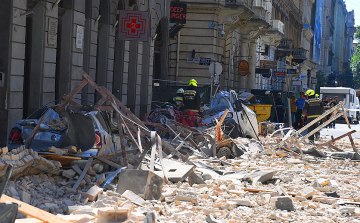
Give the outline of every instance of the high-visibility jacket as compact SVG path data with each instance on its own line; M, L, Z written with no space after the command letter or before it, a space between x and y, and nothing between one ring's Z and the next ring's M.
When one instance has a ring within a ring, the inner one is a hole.
M197 91L195 86L189 86L187 90L185 90L184 95L184 105L186 110L191 110L198 111L200 106L200 96Z
M302 117L305 117L306 113L308 119L315 118L316 118L323 114L324 112L324 106L320 99L316 98L311 98L307 100L306 99L302 112Z

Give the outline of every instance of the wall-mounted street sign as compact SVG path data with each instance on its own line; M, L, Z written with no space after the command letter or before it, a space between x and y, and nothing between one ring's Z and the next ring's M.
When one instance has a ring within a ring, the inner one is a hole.
M119 40L124 40L145 41L145 43L148 39L148 30L149 16L149 12L143 11L136 11L120 10L119 17Z
M260 60L260 68L265 68L272 69L276 70L277 68L277 61L276 61Z
M193 58L191 57L187 57L187 62L190 63L200 63L200 58L198 57Z
M286 72L274 71L274 76L277 77L286 77L287 76Z
M297 69L288 69L288 74L296 74L297 73Z
M315 77L311 77L311 84L317 84L317 78Z
M170 4L170 23L185 24L186 24L186 16L187 4L175 2L172 1Z
M242 76L247 76L249 73L249 64L246 60L242 60L242 62L241 60L238 66L238 74L240 74Z
M211 59L212 58L200 58L199 66L200 65L210 65Z

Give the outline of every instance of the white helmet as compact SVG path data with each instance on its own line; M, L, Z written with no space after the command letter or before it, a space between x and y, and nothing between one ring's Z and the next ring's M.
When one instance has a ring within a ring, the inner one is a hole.
M267 91L266 90L265 95L271 94L271 91Z
M176 93L179 94L180 92L180 94L184 93L184 89L183 88L179 88L181 89L178 89Z

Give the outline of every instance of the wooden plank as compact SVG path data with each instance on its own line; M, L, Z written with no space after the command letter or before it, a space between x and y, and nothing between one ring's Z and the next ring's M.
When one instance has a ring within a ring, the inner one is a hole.
M57 112L59 112L63 110L66 104L70 103L69 102L75 94L79 92L88 82L88 80L84 79L77 87L72 90L66 98L67 99L63 101L58 105L57 106L54 110Z
M354 152L358 152L357 148L356 147L352 137L351 134L348 134L348 136L352 146Z
M35 218L25 218L23 219L17 219L16 218L15 223L42 223L44 222Z
M221 118L219 122L217 123L215 133L216 138L215 138L217 142L221 141L223 137L222 136L221 126L226 117L226 116L229 111L230 110L226 109Z
M71 166L74 171L80 176L82 173L83 172L78 165L74 165L72 166Z
M100 106L107 101L107 98L105 97L103 97L94 105L99 106Z
M40 127L41 123L43 122L46 117L45 113L42 118L40 120L36 126L30 134L28 138L26 140L24 144L27 149L28 147L26 147L27 143L31 140L31 142L34 137L36 133ZM32 144L30 142L29 146Z
M344 115L343 113L346 122L349 128L350 129L351 129L351 125L350 125L347 115L347 111L349 110L345 110L343 106L340 107L342 108Z
M125 141L125 137L123 131L122 125L120 120L121 116L122 115L118 113L117 116L117 124L120 140L121 150L124 164L127 168L128 164L126 150ZM115 108L113 104L111 105Z
M122 166L118 164L106 159L102 157L96 156L92 154L91 155L92 157L101 161L102 162L107 164L117 169L121 168Z
M132 120L141 126L145 128L147 127L142 123L140 119L135 116L126 106L122 104L122 102L115 97L109 90L104 87L100 87L88 76L84 70L80 70L80 71L85 79L89 82L89 84L93 86L95 89L97 91L110 102L113 102L108 99L112 100L121 108L123 112L127 114Z
M77 181L75 184L72 189L75 189L76 190L79 186L86 174L88 170L93 159L94 158L89 158L89 159L86 164L83 171L82 172Z
M3 194L0 200L0 203L4 203L9 202L15 203L19 205L19 212L26 215L40 220L47 223L68 223L68 221L66 221L48 212L44 211L40 209L18 200Z

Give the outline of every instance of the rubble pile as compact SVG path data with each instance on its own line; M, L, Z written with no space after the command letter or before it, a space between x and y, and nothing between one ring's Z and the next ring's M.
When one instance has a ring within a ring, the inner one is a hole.
M83 85L89 82L103 97L96 107L107 101L116 114L117 128L121 143L115 148L108 148L108 155L101 155L102 147L81 161L77 147L56 148L51 146L46 153L39 154L30 149L19 148L8 151L6 147L1 149L0 162L0 177L11 178L0 201L0 205L11 202L19 205L19 212L34 219L38 222L96 222L100 223L121 222L207 222L212 223L265 222L360 222L360 179L358 146L360 139L353 139L351 135L355 130L336 137L324 137L315 143L308 140L309 134L301 135L308 127L321 119L321 117L298 130L271 125L262 125L260 137L253 126L242 129L242 136L256 135L251 139L243 137L230 137L223 125L229 109L225 110L220 119L212 128L195 128L164 118L161 123L142 122L108 91L97 85L84 73ZM345 111L340 104L322 115L337 114L333 119L342 115ZM72 97L69 96L54 109L58 112L65 108ZM76 89L68 95L75 95L80 88ZM4 184L0 182L0 195ZM244 133L251 130L252 134ZM54 121L54 126L60 122Z

